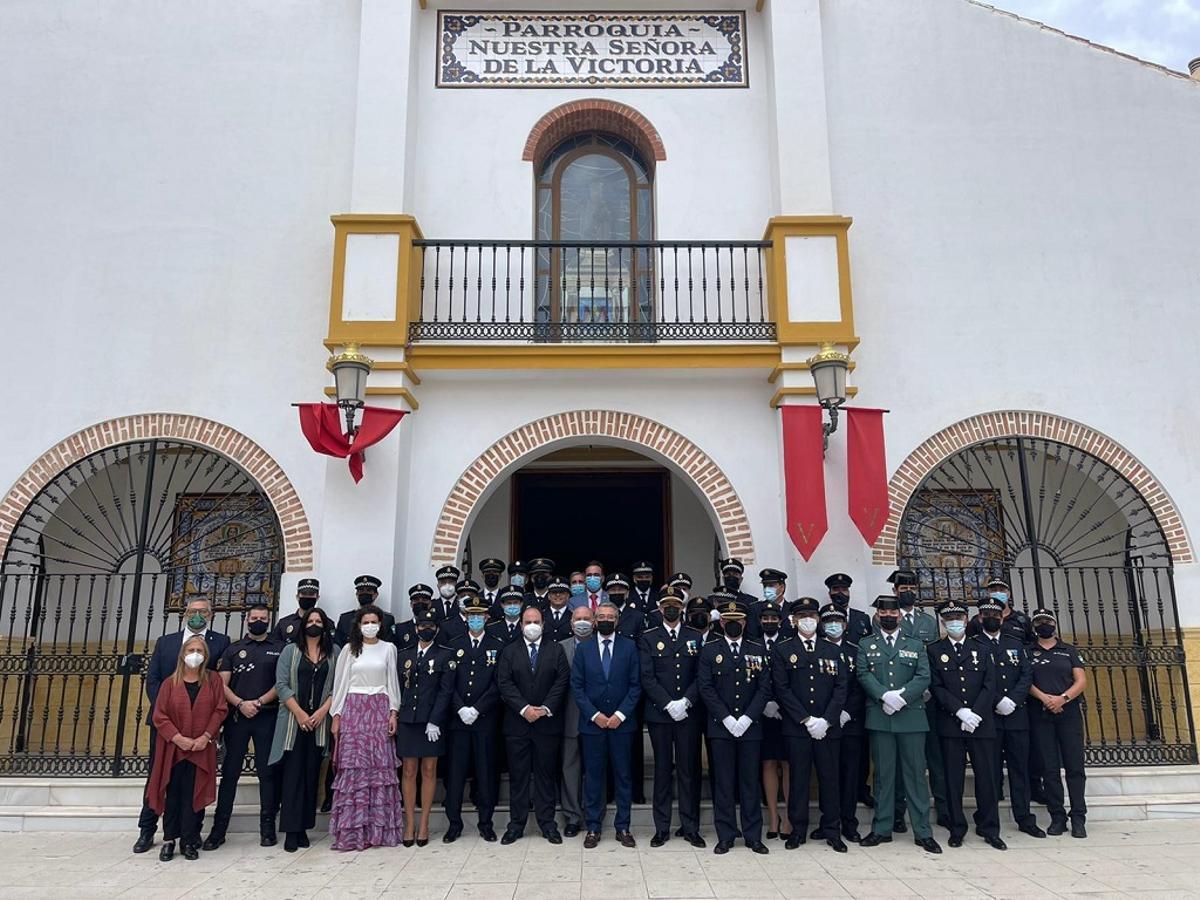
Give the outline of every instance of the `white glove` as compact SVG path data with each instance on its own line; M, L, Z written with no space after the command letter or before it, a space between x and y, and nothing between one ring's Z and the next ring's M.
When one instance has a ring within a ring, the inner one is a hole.
M671 717L674 721L679 722L684 720L687 716L687 701L682 698L671 701L666 705L665 710Z
M844 710L840 714L840 724L843 728L848 722L850 722L852 718L850 714Z
M718 622L720 619L720 613L717 609L710 610L710 622Z
M426 725L425 733L426 737L430 742L435 742L440 739L441 731L439 727L432 723Z
M739 737L747 731L752 726L753 722L748 716L742 715L737 720L737 722L739 729L738 735Z
M735 719L732 715L728 715L721 721L724 726L735 738L740 736L741 732L739 729L738 719Z
M829 727L829 722L823 718L817 717L811 717L805 724L811 738L818 741L823 739L827 734Z
M900 690L891 690L883 694L881 698L882 702L887 706L893 707L894 711L898 711L905 707L907 703Z
M995 710L999 715L1006 716L1012 714L1016 708L1016 703L1006 696L1002 698L996 705Z
M882 707L883 711L886 715L893 715L899 710L885 703Z
M923 691L922 698L924 702L929 702L932 696L930 691L927 689Z
M975 732L975 727L967 722L963 722L961 725L961 730L969 734Z
M964 726L969 726L969 731L974 731L982 721L982 718L967 707L963 707L956 711L957 718L962 722Z
M764 711L764 716L774 719L780 719L781 715L779 711L779 707L776 701L769 701L765 704Z
M477 717L477 713L473 707L468 707L464 706L457 711L458 716L465 725L471 725Z

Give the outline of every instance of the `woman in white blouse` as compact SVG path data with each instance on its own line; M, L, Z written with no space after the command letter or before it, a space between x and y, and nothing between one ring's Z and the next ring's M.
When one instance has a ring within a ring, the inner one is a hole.
M399 764L393 740L400 701L396 646L378 639L383 617L379 607L368 605L358 608L348 643L337 659L331 708L333 733L337 738L333 762L335 768L334 799L329 828L335 850L360 850L375 846L397 846L403 837L403 810L397 770Z

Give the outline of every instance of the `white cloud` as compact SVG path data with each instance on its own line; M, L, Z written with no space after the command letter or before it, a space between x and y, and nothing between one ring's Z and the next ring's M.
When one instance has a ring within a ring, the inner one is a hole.
M1164 15L1183 24L1192 25L1200 24L1200 9L1197 9L1192 0L1167 0L1162 5L1162 11Z

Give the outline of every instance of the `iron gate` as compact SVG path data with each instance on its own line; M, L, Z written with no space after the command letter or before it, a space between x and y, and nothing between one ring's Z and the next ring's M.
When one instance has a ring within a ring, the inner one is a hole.
M1161 526L1139 491L1103 460L1077 448L1045 439L1014 437L971 446L946 459L923 480L903 513L898 550L901 564L920 573L923 601L932 604L952 597L974 604L985 595L987 581L999 577L1011 583L1016 604L1028 614L1039 605L1055 610L1063 640L1078 645L1088 670L1089 685L1082 701L1086 725L1086 763L1092 766L1188 764L1198 761L1170 554Z
M281 531L271 503L251 477L235 463L214 451L174 440L154 439L118 445L96 453L66 468L39 492L17 522L0 570L0 775L66 775L144 776L148 773L149 707L143 684L152 645L164 633L181 629L179 613L188 601L202 596L214 604L213 629L238 637L244 632L242 618L248 605L263 600L276 609L283 548Z

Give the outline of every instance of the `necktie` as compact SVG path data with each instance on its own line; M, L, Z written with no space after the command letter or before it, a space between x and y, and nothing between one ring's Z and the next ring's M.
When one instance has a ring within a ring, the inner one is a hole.
M732 656L737 659L740 655L740 642L734 642L731 646Z
M493 593L489 591L486 595L486 599L489 605L493 603L495 598Z
M453 601L446 601L445 608L445 614L448 619L453 612L454 606Z
M961 657L962 653L962 642L954 642L954 648L956 656Z
M804 639L805 649L807 653L812 653L814 648L813 645L813 641L810 639Z
M611 665L611 639L605 639L603 642L604 646L602 654L602 666L606 679L608 678Z
M477 651L479 647L479 640L474 638L472 640L472 650Z
M538 655L538 645L535 643L529 645L530 649L530 659L531 669L535 668Z
M894 648L894 636L889 634L886 638L889 648Z
M677 633L676 629L671 629L669 632L671 642L674 643L677 639Z
M420 663L424 659L426 652L424 649L418 649L417 662Z
M598 596L593 592L590 596L590 603L592 611L595 612L598 606Z
M554 621L556 626L559 624L561 616L560 612L556 610L554 613Z

